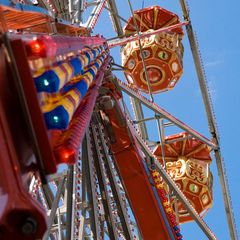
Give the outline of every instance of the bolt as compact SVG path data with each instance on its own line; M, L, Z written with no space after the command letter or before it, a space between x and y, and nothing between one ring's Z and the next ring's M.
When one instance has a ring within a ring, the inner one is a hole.
M28 235L35 233L37 229L37 221L34 219L30 217L28 217L23 223L21 227L21 230L23 234Z

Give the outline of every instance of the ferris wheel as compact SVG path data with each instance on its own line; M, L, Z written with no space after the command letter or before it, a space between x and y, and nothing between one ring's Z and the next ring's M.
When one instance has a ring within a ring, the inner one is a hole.
M104 0L91 1L83 0L34 0L12 1L0 1L1 27L1 65L2 69L0 118L1 142L0 160L2 167L0 175L1 192L0 239L158 239L186 239L181 229L187 225L199 227L205 239L217 239L213 231L204 220L205 214L210 214L214 199L213 193L214 177L211 171L211 164L215 159L221 186L229 232L229 239L238 239L220 146L216 122L196 36L193 29L188 6L185 0L181 0L176 13L158 3L150 6L143 2ZM206 118L204 127L196 129L178 118L163 106L165 101L184 112L185 116L196 114L181 104L181 94L174 98L172 94L187 74L189 66L195 66L196 78ZM185 54L192 57L193 65L185 63ZM191 239L198 239L198 233L191 232ZM204 134L197 131L208 127Z

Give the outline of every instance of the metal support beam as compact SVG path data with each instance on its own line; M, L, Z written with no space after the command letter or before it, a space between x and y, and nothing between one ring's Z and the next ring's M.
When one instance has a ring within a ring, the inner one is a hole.
M133 111L135 115L136 120L139 124L138 123L139 129L139 130L143 138L147 140L148 139L148 135L147 128L145 122L139 122L144 119L144 116L142 106L139 100L135 98L131 98L132 108L133 106Z
M48 2L46 1L48 0L38 0L40 4L40 6L44 6L48 11L50 14L50 15L54 17L55 15L54 11L53 10L50 6Z
M68 0L68 8L69 16L72 21L73 24L74 21L74 2L73 1L75 0ZM77 2L79 2L78 0Z
M134 125L135 124L139 124L140 123L149 121L157 119L154 117L148 117L150 118L146 118L137 120L133 120Z
M80 23L81 26L83 20L83 16L84 8L85 0L78 0L78 5L76 6L80 8L77 8L76 17L76 22Z
M80 218L80 224L79 229L78 240L83 240L84 238L84 230L85 218L86 217L82 216Z
M102 165L100 161L101 157L101 153L98 144L98 142L95 131L94 124L91 124L91 134L93 142L95 148L93 152L93 156L96 170L98 178L98 181L101 192L103 205L108 229L108 234L110 239L115 240L113 239L118 239L118 235L116 230L115 221L112 210L111 209L111 202L108 194L107 184L106 179L104 175L104 170Z
M122 36L123 35L123 31L122 27L121 22L118 16L119 16L117 7L115 1L116 0L107 0L107 7L108 7L110 11L109 10L110 17L113 23L114 28L118 35L118 36Z
M213 142L203 136L182 122L163 109L161 108L156 104L152 102L143 96L139 93L129 87L128 86L128 85L120 80L118 80L118 83L123 91L129 95L130 96L139 99L139 100L142 104L146 106L150 109L157 114L158 114L163 118L164 118L173 123L180 128L189 133L196 138L203 142L209 146L214 149L218 149L218 146Z
M66 239L70 239L69 240L72 238L72 217L73 213L72 209L73 203L73 166L69 166L67 181L67 187L66 185L67 195L67 201L66 222Z
M158 34L162 32L173 30L173 29L181 27L188 24L188 22L187 21L180 23L166 27L161 28L150 32L140 33L140 31L138 35L135 34L131 36L120 38L119 38L112 40L108 40L108 44L109 48L114 48L112 47L120 46L124 45L129 42L138 40L143 39L150 36Z
M97 3L97 4L94 8L86 24L83 24L88 28L93 29L95 26L103 9L105 4L106 4L106 0L98 0Z
M58 226L58 240L62 240L63 239L62 230L62 224L61 220L60 211L58 207L57 212Z
M47 222L48 224L47 223L48 228L46 233L45 234L43 238L43 240L47 240L50 234L50 231L55 218L58 207L59 202L62 192L63 191L66 178L65 177L59 181L61 182L59 183L57 192L53 202L50 215Z
M52 203L54 199L53 193L52 192L48 184L43 184L42 187L42 189L44 196L45 199L49 209L53 208L52 207Z
M164 130L163 125L163 119L157 118L156 120L157 124L159 139L161 147L162 158L165 170L167 170L166 165L165 152L164 148L165 142Z
M121 221L121 224L123 228L124 236L126 240L130 240L134 238L132 238L131 230L129 226L129 221L127 213L127 211L124 206L124 205L120 191L120 189L115 178L112 166L110 161L109 150L105 141L103 134L104 134L101 128L101 124L97 123L96 126L97 132L99 133L98 136L100 139L102 145L101 147L103 155L103 159L105 167L106 167L107 173L111 187L114 198L118 211L119 216Z
M85 180L83 183L85 182L85 186L83 186L86 190L88 202L90 209L90 214L91 223L90 221L91 227L91 229L93 233L94 239L99 239L101 238L98 230L100 223L97 214L98 208L97 199L93 195L95 192L94 177L93 170L91 164L91 157L90 153L91 153L90 141L90 137L88 131L87 131L85 136L83 140L82 149L82 172L84 176ZM85 199L85 198L86 197L82 198Z
M199 84L207 116L210 131L212 135L214 142L219 146L219 138L215 118L213 112L213 108L209 92L207 86L205 75L203 70L203 66L201 61L200 54L195 34L194 33L189 14L189 11L185 0L179 0L182 8L183 14L184 19L190 23L186 27L186 29L195 65ZM228 224L230 235L232 240L238 239L237 233L232 207L230 196L230 192L227 183L227 179L225 171L223 159L221 155L220 149L215 149L214 153L215 153L216 160L218 172L222 189L223 196L225 208Z

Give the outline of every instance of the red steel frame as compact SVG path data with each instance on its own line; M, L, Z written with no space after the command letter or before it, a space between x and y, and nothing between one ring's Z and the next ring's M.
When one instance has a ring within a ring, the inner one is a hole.
M105 112L110 121L112 131L115 136L115 142L111 142L111 149L113 154L121 176L125 187L136 219L143 238L146 240L156 240L160 239L165 240L171 239L171 236L166 226L155 195L145 168L143 161L143 156L140 151L140 148L135 140L131 136L130 130L128 128L122 111L117 99L120 96L112 96L113 101L115 101L115 106L111 109L105 109Z
M36 239L42 237L46 229L46 223L44 211L40 204L33 199L28 192L28 171L34 171L35 159L31 157L33 153L32 150L31 141L24 118L16 88L17 88L13 77L12 72L7 63L7 58L1 44L0 53L0 71L1 75L0 82L0 161L1 168L0 177L0 187L1 191L0 198L1 207L0 216L0 239Z

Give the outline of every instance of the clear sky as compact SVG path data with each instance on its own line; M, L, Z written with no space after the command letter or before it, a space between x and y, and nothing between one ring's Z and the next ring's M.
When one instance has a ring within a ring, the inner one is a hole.
M212 98L221 139L221 149L225 162L237 228L240 229L240 192L239 188L240 178L240 155L238 151L240 147L239 109L240 101L239 86L240 88L240 66L238 58L240 55L240 38L239 15L240 3L236 0L230 1L214 0L189 1L190 9L190 13L193 27L197 34L203 61L210 91ZM159 105L190 126L207 137L209 137L207 121L204 110L191 53L186 34L184 44L185 49L184 58L184 75L174 89L168 92L160 94L156 98ZM213 207L208 213L205 218L206 222L220 240L230 240L223 204L221 189L214 159L211 168L214 178L214 200ZM199 240L208 239L203 234L196 224L187 224L181 226L184 239ZM181 18L181 9L178 1L168 0L161 1L159 0L144 0L144 6L158 5L178 14ZM104 13L96 27L95 32L101 33L107 38L114 36L107 13ZM127 20L130 15L127 0L116 0L120 14ZM117 63L121 63L119 53L119 49L113 49L112 54ZM142 0L131 0L135 10L141 8L142 4Z

